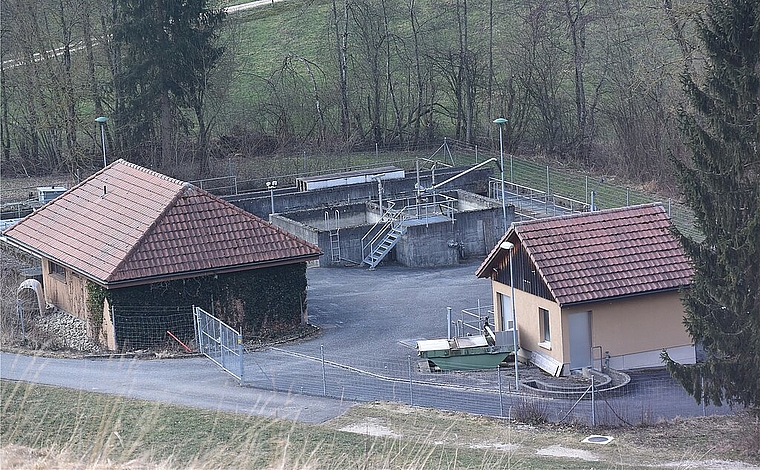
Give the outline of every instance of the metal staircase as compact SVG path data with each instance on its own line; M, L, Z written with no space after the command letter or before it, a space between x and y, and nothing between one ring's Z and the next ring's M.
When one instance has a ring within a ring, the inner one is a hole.
M370 270L374 270L377 266L397 243L401 236L406 232L406 228L403 223L404 217L404 210L392 210L392 202L384 216L381 218L362 240L362 248L363 262L369 266ZM365 240L373 233L375 235L368 241ZM381 225L384 221L384 225L380 226Z

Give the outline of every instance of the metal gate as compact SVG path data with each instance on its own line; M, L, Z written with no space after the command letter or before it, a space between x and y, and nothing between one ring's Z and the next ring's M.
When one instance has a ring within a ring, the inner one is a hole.
M225 371L243 383L243 345L242 334L212 315L197 307L193 307L195 318L199 351L217 364Z

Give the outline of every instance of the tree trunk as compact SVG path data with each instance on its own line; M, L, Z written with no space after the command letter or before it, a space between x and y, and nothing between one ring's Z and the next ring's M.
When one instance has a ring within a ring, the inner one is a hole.
M61 38L63 45L62 63L63 99L65 127L65 151L64 162L70 174L74 174L76 166L76 149L77 145L76 130L76 118L74 88L72 78L71 49L71 31L68 20L63 1L59 1L59 8L61 32Z
M587 107L585 93L585 87L583 73L584 69L586 52L585 31L585 19L583 16L579 0L565 0L566 13L570 29L570 35L573 48L573 54L575 90L575 97L577 128L575 143L576 156L588 164L589 150L587 131Z
M414 68L415 72L417 96L416 97L416 102L412 103L413 112L411 118L413 122L412 141L412 148L416 149L419 143L421 126L424 89L424 82L421 70L419 43L419 27L415 12L415 0L410 0L410 5L409 9L410 15L410 23L413 35L414 53Z
M341 27L341 19L338 15L336 0L332 1L333 10L334 30L335 34L337 56L339 71L339 83L341 106L341 131L343 139L347 142L350 136L350 124L348 95L347 78L347 53L348 21L349 17L348 10L348 0L344 0L342 22L342 30Z

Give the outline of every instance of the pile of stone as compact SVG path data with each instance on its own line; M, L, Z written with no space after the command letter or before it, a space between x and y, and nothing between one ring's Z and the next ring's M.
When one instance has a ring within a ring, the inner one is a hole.
M53 308L54 309L48 309L47 313L39 317L35 318L35 333L41 337L45 337L46 346L52 349L67 349L82 352L92 353L101 351L101 347L88 336L87 331L87 327L85 321L61 310Z

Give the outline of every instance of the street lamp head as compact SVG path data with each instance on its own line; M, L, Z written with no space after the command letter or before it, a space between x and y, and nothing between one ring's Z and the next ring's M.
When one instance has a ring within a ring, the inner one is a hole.
M504 241L506 242L501 243L500 248L506 250L511 250L514 248L514 244L508 241Z
M507 119L501 117L496 119L492 122L498 125L500 125L504 124L508 122Z
M108 120L108 118L103 116L102 116L95 118L95 122L96 122L102 125L106 123Z

